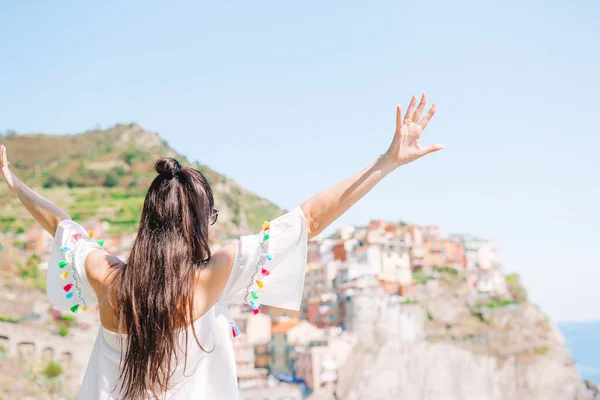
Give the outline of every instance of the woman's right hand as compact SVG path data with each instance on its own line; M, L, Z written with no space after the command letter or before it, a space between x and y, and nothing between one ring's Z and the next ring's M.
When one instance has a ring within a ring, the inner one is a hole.
M13 175L9 167L9 162L7 156L7 150L3 143L0 147L0 171L9 188L13 193L15 190L15 180Z

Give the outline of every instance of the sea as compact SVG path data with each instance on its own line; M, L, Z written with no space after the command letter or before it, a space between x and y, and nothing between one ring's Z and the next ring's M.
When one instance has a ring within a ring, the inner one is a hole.
M581 377L600 385L600 321L592 321L590 322L568 322L558 323L559 328L565 337L567 346L570 350L573 359L576 363Z

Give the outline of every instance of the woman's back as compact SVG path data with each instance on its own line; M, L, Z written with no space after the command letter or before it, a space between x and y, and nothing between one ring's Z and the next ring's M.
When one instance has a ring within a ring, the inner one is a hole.
M86 272L91 285L98 297L98 309L102 327L110 332L119 332L118 319L118 304L117 295L114 289L116 285L115 279L121 279L121 275L113 274L114 270L128 267L124 261L108 252L98 251L89 254L86 260ZM194 283L195 289L193 313L193 318L178 326L178 328L187 328L195 321L199 320L216 302L216 296L207 296L212 292L208 288L208 282L212 279L209 275L219 268L218 264L226 265L232 263L232 259L226 255L235 253L235 244L230 244L228 251L221 252L214 255L204 268L197 270L191 278ZM123 327L120 332L127 333L127 327Z
M307 251L308 228L302 209L298 208L268 224L268 228L255 235L241 237L239 241L224 247L203 269L199 269L193 278L199 282L199 289L209 294L215 291L201 287L223 266L218 263L232 259L227 267L228 273L213 302L206 302L206 310L190 324L174 329L174 344L169 355L170 365L158 373L169 374L168 388L155 388L154 393L158 398L173 399L199 398L218 399L237 399L237 390L235 361L231 339L240 333L228 309L228 304L247 304L258 311L259 301L270 306L299 310L302 294ZM131 266L117 260L90 238L81 226L69 219L58 224L48 268L48 295L56 309L78 312L96 303L100 305L101 325L83 381L79 399L110 399L123 398L123 361L132 356L130 348L131 336L126 330L113 329L119 303L109 296L121 275L111 273L116 269ZM153 398L149 384L136 398ZM141 356L153 350L141 346L136 355ZM106 277L105 282L96 281L100 277ZM69 288L71 280L78 285ZM66 298L65 292L74 294ZM210 296L197 296L209 300ZM62 281L64 272L69 275ZM202 302L196 310L202 310ZM146 296L154 295L149 291Z
M178 347L174 356L169 389L161 395L160 399L181 399L196 398L219 399L234 399L238 397L235 367L235 361L230 338L230 327L227 306L219 304L214 306L192 324L199 342L203 344L202 348L196 345L190 326L182 328L178 334ZM123 356L123 346L126 336L108 330L102 326L98 334L82 384L79 399L114 399L122 389L119 383L120 363ZM152 394L149 390L143 398L152 398Z

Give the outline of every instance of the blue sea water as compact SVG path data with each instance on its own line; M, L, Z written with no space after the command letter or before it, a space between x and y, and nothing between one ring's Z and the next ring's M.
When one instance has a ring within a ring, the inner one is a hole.
M587 379L595 383L600 384L600 321L594 321L592 322L571 322L559 323L558 326L565 337L567 346L570 350L573 359L577 364L579 372L582 378Z

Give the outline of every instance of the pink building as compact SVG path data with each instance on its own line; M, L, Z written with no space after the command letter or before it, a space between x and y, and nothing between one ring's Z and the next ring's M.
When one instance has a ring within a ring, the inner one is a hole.
M439 226L419 226L419 230L420 229L422 234L423 240L428 241L440 241L441 239L441 230Z
M298 378L303 379L311 390L333 384L337 378L337 366L335 356L330 348L326 346L315 346L307 349L297 350L295 354L294 374Z
M465 255L464 246L451 240L444 240L442 243L442 247L445 258L445 266L453 267L458 269L466 267L466 259Z

